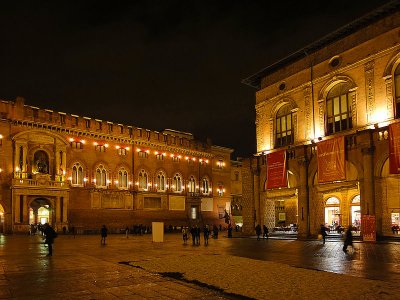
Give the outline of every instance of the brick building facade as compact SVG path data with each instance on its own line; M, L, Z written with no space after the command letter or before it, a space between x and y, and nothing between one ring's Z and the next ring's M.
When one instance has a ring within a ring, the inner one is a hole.
M399 122L400 115L400 17L398 1L392 1L373 12L343 27L299 51L247 78L243 82L257 89L256 96L256 117L257 157L243 162L244 190L243 199L246 203L243 215L248 217L243 227L249 232L253 231L255 222L271 226L299 224L299 237L316 236L322 223L333 228L338 225L359 227L363 215L376 217L375 229L378 236L391 234L391 225L399 224L400 202L400 176L389 172L389 125ZM317 150L320 143L338 137L345 137L345 161L346 179L322 183L318 181ZM288 182L286 187L275 189L266 189L267 175L266 154L286 149L286 157ZM257 188L251 189L250 184Z
M0 201L1 228L3 232L28 232L31 223L48 222L58 229L73 226L81 231L94 230L106 223L112 232L136 224L151 225L152 220L175 226L221 222L225 209L229 212L231 199L231 172L230 149L196 141L192 134L169 130L159 132L122 124L44 109L26 105L23 98L18 98L14 101L0 101L0 180L1 184Z

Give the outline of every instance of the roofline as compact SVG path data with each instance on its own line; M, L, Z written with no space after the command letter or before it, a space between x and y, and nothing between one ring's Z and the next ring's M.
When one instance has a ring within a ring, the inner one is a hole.
M261 79L267 75L276 71L283 67L300 60L330 44L331 44L383 18L394 13L400 9L400 1L396 0L393 0L388 3L359 18L348 24L343 26L312 43L302 48L272 64L264 68L258 72L245 79L240 82L260 90L261 83Z

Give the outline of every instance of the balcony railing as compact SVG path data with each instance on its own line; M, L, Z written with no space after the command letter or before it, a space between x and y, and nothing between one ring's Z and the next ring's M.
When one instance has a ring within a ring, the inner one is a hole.
M65 182L53 181L52 180L46 181L37 180L21 178L20 179L16 178L14 178L12 182L14 187L15 186L21 186L34 187L38 187L43 186L53 188L66 188L70 186Z

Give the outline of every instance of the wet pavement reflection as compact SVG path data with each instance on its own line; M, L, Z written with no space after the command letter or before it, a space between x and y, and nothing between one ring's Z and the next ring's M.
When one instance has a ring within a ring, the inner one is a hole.
M355 251L349 247L349 251L346 253L342 251L343 242L339 240L329 241L323 244L319 241L275 240L277 239L261 240L260 242L253 238L239 239L232 240L232 245L229 249L229 253L236 256L268 261L272 261L286 264L292 266L303 268L319 270L373 279L377 279L396 282L400 279L399 257L400 243L393 242L389 243L371 243L355 242Z

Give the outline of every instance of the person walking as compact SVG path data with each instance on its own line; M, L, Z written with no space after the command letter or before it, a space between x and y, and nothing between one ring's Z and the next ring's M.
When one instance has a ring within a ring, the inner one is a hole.
M266 225L263 225L263 240L264 238L268 239L268 235L269 231Z
M47 223L46 222L43 232L45 236L45 241L44 243L48 245L48 252L47 256L52 256L53 252L53 248L54 238L57 237L57 234L53 228Z
M101 244L105 244L104 245L106 244L106 239L108 230L107 229L105 225L103 225L101 229Z
M195 227L192 226L190 230L190 232L192 239L192 245L194 246L196 242L196 232L197 232Z
M256 233L257 237L257 241L261 240L260 239L261 231L261 226L258 224L255 228Z
M128 225L125 229L126 238L128 238L129 234L129 229Z
M196 244L199 245L200 245L200 239L201 231L200 227L196 225Z
M347 249L348 246L351 246L354 252L353 238L352 231L352 226L349 226L346 232L345 237L343 248L343 251L345 252L349 251Z
M183 227L182 230L182 235L183 241L185 245L187 244L188 236L188 229L187 227Z
M320 233L322 236L323 244L325 244L326 240L327 232L327 228L322 224L321 223L320 229Z
M208 241L210 232L209 227L210 226L206 225L205 224L203 232L204 236L204 245L206 246L208 245Z

